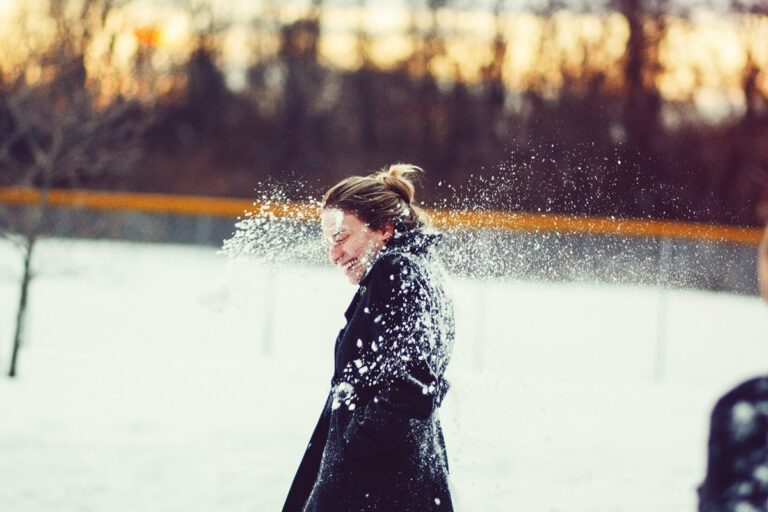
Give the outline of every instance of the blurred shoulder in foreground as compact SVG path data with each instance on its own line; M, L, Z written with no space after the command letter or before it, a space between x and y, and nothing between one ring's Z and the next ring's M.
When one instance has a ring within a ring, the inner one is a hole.
M765 440L768 429L768 377L764 376L751 379L737 386L718 400L711 417L706 478L699 489L699 512L748 512L768 510L768 445Z
M745 512L768 511L768 376L761 376L743 382L728 392L718 400L711 415L706 477L699 489L699 512ZM757 253L757 274L760 294L768 302L768 225L767 223Z
M757 271L759 287L760 292L763 298L768 302L768 223L764 230L762 239L758 247L757 260Z

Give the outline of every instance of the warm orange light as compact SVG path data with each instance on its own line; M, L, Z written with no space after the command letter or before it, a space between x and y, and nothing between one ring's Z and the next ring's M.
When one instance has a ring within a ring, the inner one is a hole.
M141 46L148 47L156 47L159 39L159 33L158 29L154 26L143 26L134 28L134 35Z
M512 91L533 86L546 95L556 95L563 82L563 69L577 77L593 71L605 74L608 85L621 83L621 61L629 31L624 18L616 13L589 14L562 11L549 18L518 11L503 12L497 20L488 10L443 8L438 13L439 32L445 35L445 52L432 57L431 68L439 80L449 82L459 75L469 83L480 81L490 65L501 69L500 77ZM655 79L662 95L666 101L693 102L702 110L743 104L742 84L747 51L761 70L768 66L768 18L732 15L724 17L711 14L685 19L670 17L664 42L660 47L662 71ZM147 0L128 0L112 10L104 34L95 37L88 51L89 73L111 66L121 72L121 80L131 82L136 52L147 58L142 61L149 71L162 75L186 58L194 45L195 19L183 9ZM363 30L367 34L366 58L381 68L392 68L410 57L414 39L409 33L412 23L421 33L431 30L432 16L425 8L413 12L400 5L375 2L365 7L329 3L322 8L320 53L324 62L346 70L362 64L357 48L356 32ZM46 45L46 32L52 31L45 10L29 11L30 5L45 4L44 0L23 0L29 26L13 26L22 0L0 0L0 35L0 68L27 67L31 47ZM263 30L256 35L249 23L233 23L219 39L222 63L227 69L245 70L251 63L254 53L264 56L279 45L277 31ZM305 2L290 2L273 12L254 3L232 2L241 7L240 19L256 19L276 15L276 24L289 23L307 14ZM503 56L495 63L492 42L498 26L507 43ZM768 91L768 74L762 73L757 86ZM33 68L27 77L34 82L39 72ZM259 52L253 52L253 40L259 39Z

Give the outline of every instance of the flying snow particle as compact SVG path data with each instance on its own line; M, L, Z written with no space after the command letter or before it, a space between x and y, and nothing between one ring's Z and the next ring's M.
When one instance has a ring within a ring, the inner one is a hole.
M768 467L764 465L759 465L754 469L753 473L753 477L757 480L764 484L768 484Z
M759 512L759 510L746 501L738 501L732 509L735 512Z
M755 427L754 421L756 414L755 408L747 402L741 401L734 405L731 411L731 430L734 437L739 440L746 438L754 431Z

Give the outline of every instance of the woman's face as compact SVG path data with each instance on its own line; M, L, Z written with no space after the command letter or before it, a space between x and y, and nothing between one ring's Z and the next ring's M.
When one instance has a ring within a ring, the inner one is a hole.
M333 208L325 208L321 217L321 225L324 237L329 245L329 258L331 262L341 268L351 283L357 284L366 272L371 264L373 259L384 246L393 233L392 227L388 227L381 230L374 230L370 228L354 214Z

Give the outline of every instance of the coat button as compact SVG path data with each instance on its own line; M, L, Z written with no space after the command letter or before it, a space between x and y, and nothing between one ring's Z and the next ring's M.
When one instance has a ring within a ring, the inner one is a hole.
M366 287L364 286L360 286L359 289L359 294L362 295L365 293L366 289Z

